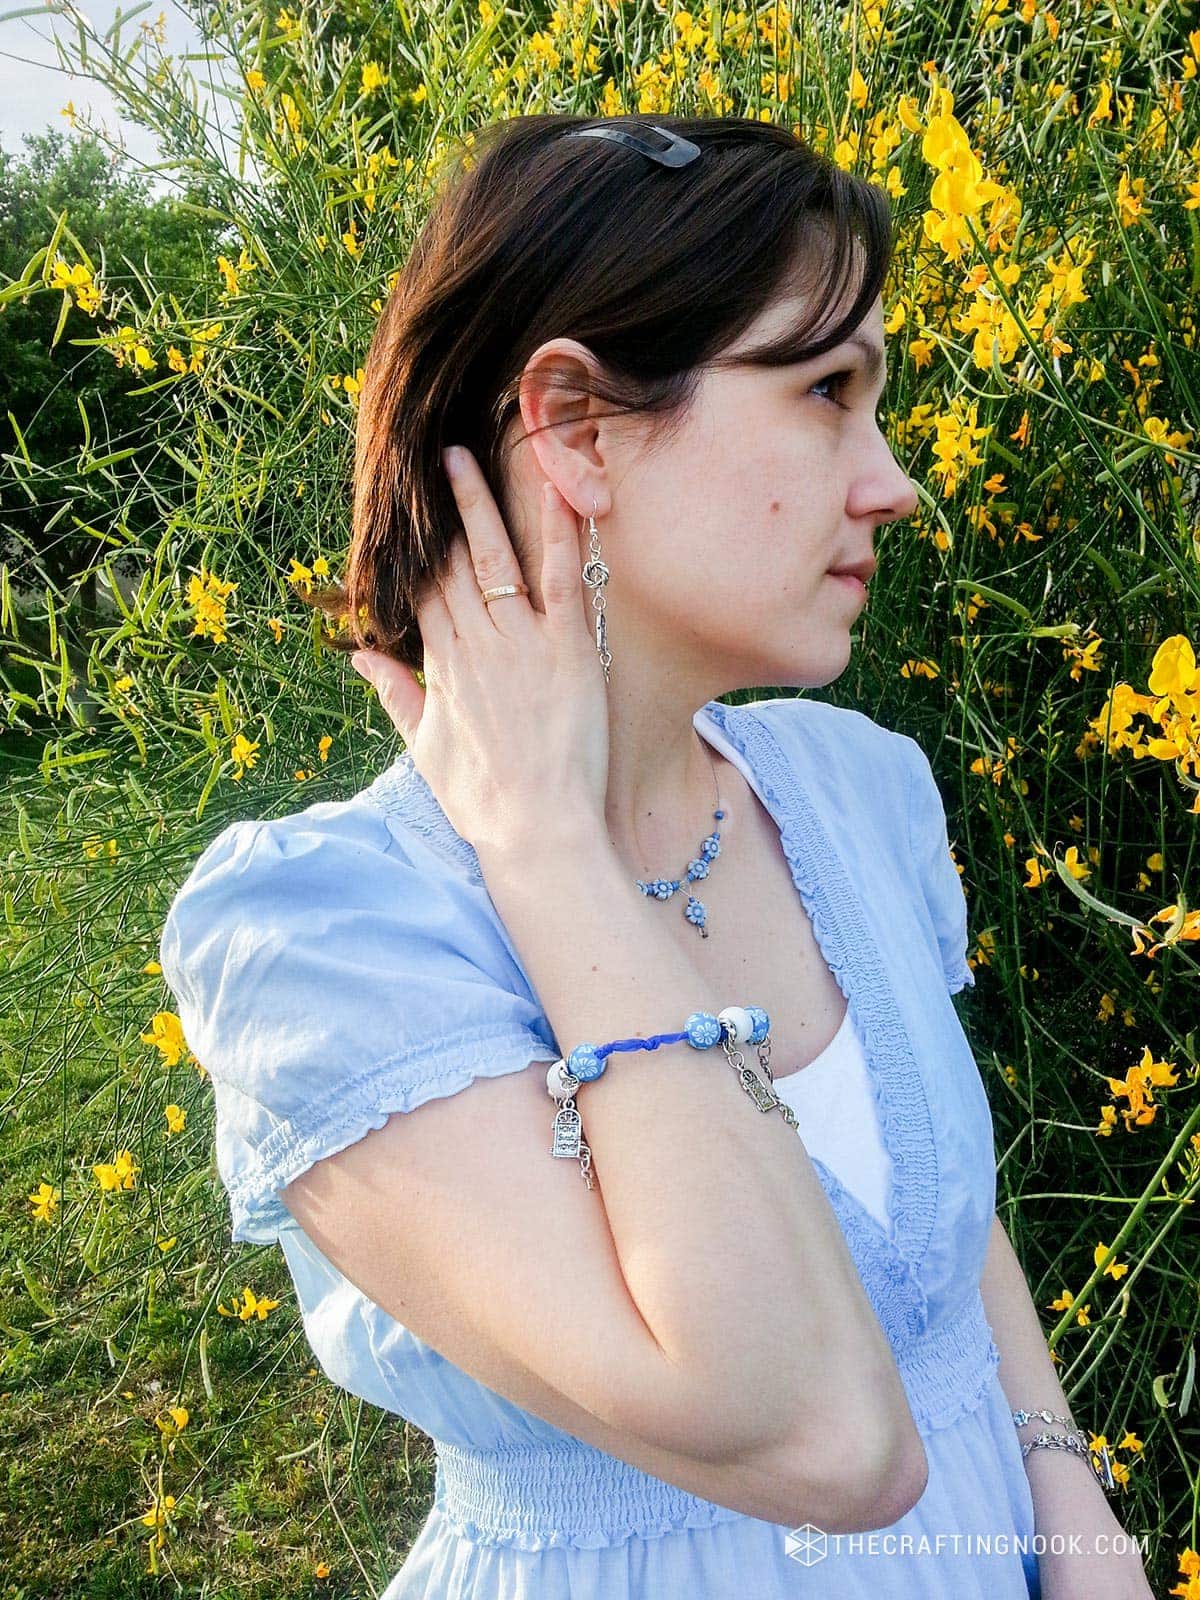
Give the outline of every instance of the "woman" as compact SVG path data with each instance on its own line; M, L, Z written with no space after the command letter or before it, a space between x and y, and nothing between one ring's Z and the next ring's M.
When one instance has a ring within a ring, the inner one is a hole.
M544 116L490 128L427 225L385 308L368 359L358 421L353 537L345 589L317 601L349 618L407 752L353 799L229 826L205 851L170 909L160 953L189 1040L215 1085L218 1155L238 1239L282 1244L312 1345L331 1379L427 1430L437 1446L436 1504L384 1600L782 1595L1001 1597L1039 1593L1034 1529L1118 1530L1089 1460L1050 1444L1023 1455L1012 1408L1069 1412L998 1219L989 1104L949 996L974 979L966 960L966 909L931 768L917 744L858 713L793 695L729 708L718 697L763 683L819 688L845 670L879 526L912 513L916 500L875 419L885 375L881 292L891 248L885 196L761 121ZM1042 1594L1148 1595L1139 1563L1097 1556L1040 1559ZM442 445L467 440L453 484L441 476Z

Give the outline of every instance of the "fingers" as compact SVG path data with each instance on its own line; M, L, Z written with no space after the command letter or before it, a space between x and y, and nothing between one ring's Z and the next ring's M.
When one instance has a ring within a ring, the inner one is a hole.
M458 446L458 469L449 481L465 528L465 541L457 536L452 543L450 564L443 584L446 604L456 632L462 637L499 627L507 630L529 618L532 609L527 595L504 596L489 604L482 599L482 591L497 586L523 583L523 574L505 525L480 467L468 450Z
M351 667L375 687L382 707L407 745L411 745L422 714L426 694L407 667L380 652L359 650L350 656Z
M582 642L588 635L588 595L582 582L575 511L551 483L543 485L542 514L542 564L541 587L547 622L570 637L577 634Z
M428 650L444 655L457 636L453 620L440 585L436 580L430 578L425 581L423 595L415 601L415 613L422 640Z

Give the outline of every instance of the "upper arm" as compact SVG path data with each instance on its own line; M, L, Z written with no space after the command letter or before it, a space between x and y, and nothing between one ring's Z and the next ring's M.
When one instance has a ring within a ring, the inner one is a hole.
M637 1423L653 1433L656 1400L677 1379L628 1294L597 1190L587 1191L577 1168L549 1156L550 1117L544 1063L534 1060L522 1071L475 1083L468 1089L387 1119L382 1127L299 1175L282 1193L287 1209L329 1259L367 1296L457 1367L506 1398L569 1431L592 1419L621 1430Z
M577 1167L549 1156L554 1104L545 1087L545 1066L560 1054L478 887L457 874L415 865L368 807L319 807L274 823L235 823L204 852L171 907L159 942L164 976L177 997L184 1036L213 1081L218 1167L230 1199L234 1239L269 1243L297 1224L360 1291L465 1373L546 1421L703 1497L738 1495L751 1515L802 1500L811 1513L829 1508L807 1477L818 1465L797 1455L792 1476L778 1458L762 1476L750 1458L729 1466L719 1397L705 1407L653 1339L625 1286L599 1191L582 1184Z
M286 1187L284 1202L317 1247L366 1295L462 1371L522 1408L594 1447L702 1498L758 1518L793 1525L807 1519L844 1532L878 1525L879 1499L866 1496L865 1463L851 1482L800 1448L739 1455L723 1447L719 1406L706 1406L659 1349L626 1288L599 1191L586 1188L575 1164L550 1159L545 1065L534 1061L526 1070L487 1081L388 1121L356 1144L319 1162ZM882 1488L889 1495L906 1487L893 1481Z

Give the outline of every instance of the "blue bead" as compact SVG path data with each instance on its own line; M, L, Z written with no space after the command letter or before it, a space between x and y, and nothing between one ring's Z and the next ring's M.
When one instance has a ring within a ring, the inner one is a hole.
M694 1012L687 1018L683 1030L687 1036L687 1042L693 1047L699 1049L708 1048L720 1041L722 1034L720 1022L714 1014L703 1012Z
M696 858L690 862L687 871L687 877L689 881L706 878L709 872L709 864L707 860Z
M568 1070L582 1082L595 1080L606 1070L607 1058L597 1058L595 1044L583 1043L573 1049L567 1059Z
M717 820L723 820L727 813L723 810L719 809L712 813Z
M756 1045L762 1042L768 1034L770 1025L769 1017L766 1011L758 1007L751 1006L746 1008L754 1023L753 1029L749 1043Z
M686 921L698 926L703 926L706 920L706 910L702 903L690 895L685 912Z

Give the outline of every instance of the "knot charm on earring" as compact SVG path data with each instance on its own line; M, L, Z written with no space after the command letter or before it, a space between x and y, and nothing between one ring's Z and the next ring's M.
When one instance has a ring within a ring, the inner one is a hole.
M593 498L593 511L588 517L589 537L589 558L582 569L581 575L583 583L593 591L593 607L595 611L595 643L603 667L606 684L610 679L609 671L612 659L607 647L604 588L609 580L609 568L601 559L600 543L595 517L596 502Z

